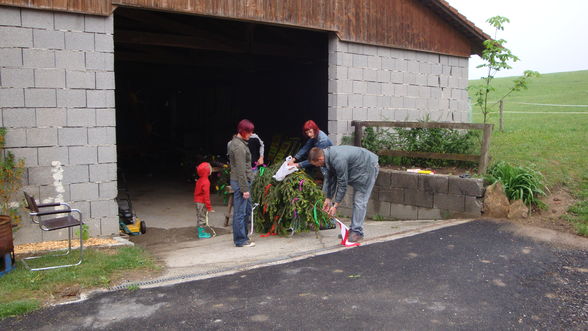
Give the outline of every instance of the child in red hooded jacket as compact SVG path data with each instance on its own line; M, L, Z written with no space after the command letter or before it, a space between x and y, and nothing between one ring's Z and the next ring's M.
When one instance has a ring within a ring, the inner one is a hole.
M196 210L197 221L198 237L201 238L210 238L211 234L206 232L202 225L206 223L207 212L214 212L211 205L210 198L210 182L208 177L212 172L212 166L207 162L202 162L197 166L196 170L199 177L195 184L194 199Z

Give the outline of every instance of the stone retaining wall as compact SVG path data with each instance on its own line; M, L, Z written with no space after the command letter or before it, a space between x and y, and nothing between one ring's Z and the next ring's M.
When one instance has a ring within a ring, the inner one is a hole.
M457 176L443 175L418 174L386 169L381 169L369 201L367 217L372 218L378 216L387 219L409 220L428 219L472 218L481 216L484 187L482 179L472 178L461 178ZM339 212L344 215L349 216L351 211L353 189L349 188Z

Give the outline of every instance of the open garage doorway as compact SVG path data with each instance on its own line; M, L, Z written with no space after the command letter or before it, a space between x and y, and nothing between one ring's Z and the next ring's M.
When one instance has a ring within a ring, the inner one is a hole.
M271 145L290 137L302 139L302 123L311 118L322 128L327 129L327 96L328 38L327 33L269 25L196 16L122 8L118 8L114 15L117 138L117 152L119 172L119 187L128 188L137 213L152 227L170 228L195 225L192 198L195 166L202 161L225 160L227 143L231 138L239 119L248 118L256 125L256 131L265 143L267 161ZM212 193L213 205L224 202ZM218 210L217 218L223 218L222 210Z

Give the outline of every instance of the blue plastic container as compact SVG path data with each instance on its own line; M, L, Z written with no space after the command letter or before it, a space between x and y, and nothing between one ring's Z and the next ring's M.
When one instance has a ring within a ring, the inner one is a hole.
M2 258L2 260L0 260L0 276L2 276L7 273L14 269L12 257L10 253L6 253Z

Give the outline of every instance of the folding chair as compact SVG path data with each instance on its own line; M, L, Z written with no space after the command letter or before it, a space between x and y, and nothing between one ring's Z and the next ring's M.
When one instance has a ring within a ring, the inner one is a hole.
M80 265L83 260L83 228L82 213L77 209L72 209L67 203L59 203L37 204L33 197L24 192L25 197L32 221L38 225L44 231L52 231L62 229L68 229L68 249L66 253L62 254L50 255L53 256L67 256L72 250L72 245L73 227L79 226L80 245L79 247L80 257L78 263L35 268L31 268L26 261L47 256L47 255L34 256L21 259L27 269L33 271L53 269ZM63 206L67 208L58 210L53 209L45 211L40 211L41 208ZM46 218L48 215L67 214L66 216L51 218ZM72 211L78 213L79 219L71 215Z

